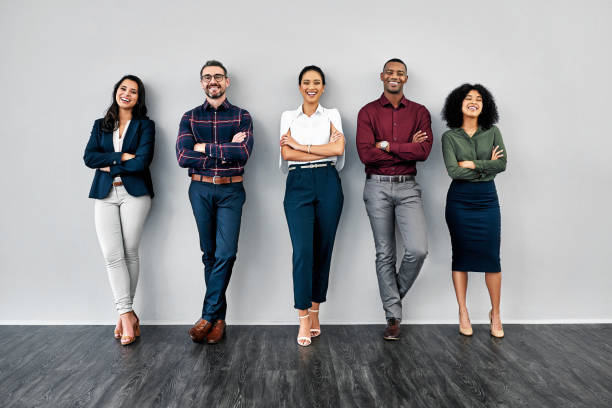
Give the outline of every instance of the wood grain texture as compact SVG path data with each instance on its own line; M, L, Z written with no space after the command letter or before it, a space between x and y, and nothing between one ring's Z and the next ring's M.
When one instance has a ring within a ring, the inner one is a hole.
M505 325L506 339L493 339L488 335L488 326L474 325L475 335L469 338L458 335L457 326L443 325L402 326L402 339L396 343L382 341L383 326L362 326L323 326L323 333L308 349L296 345L297 326L228 326L226 340L216 345L193 344L189 339L186 326L143 326L141 338L133 346L123 347L112 337L112 326L0 326L0 407L381 407L612 407L612 325Z

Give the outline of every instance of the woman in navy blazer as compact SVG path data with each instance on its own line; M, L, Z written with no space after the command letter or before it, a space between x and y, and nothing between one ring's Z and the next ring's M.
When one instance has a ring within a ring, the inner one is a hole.
M140 334L139 321L132 307L139 274L139 260L138 249L143 228L151 206L151 200L154 195L149 166L153 158L155 131L154 122L147 117L144 85L138 77L131 75L126 75L114 85L112 102L104 118L95 121L84 155L84 161L87 166L96 170L89 197L95 199L95 224L100 245L103 253L119 319L114 331L114 337L121 340L122 345L132 344Z

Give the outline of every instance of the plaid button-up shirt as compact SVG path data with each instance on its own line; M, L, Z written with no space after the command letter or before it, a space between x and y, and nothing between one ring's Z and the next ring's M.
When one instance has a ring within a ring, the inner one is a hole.
M216 110L207 102L185 113L181 120L176 145L176 153L179 166L189 169L189 175L196 174L207 176L237 176L243 174L245 165L251 154L253 146L253 133L251 116L247 111L233 105L226 99ZM231 143L233 136L240 132L246 132L246 138L240 143ZM198 152L193 150L195 143L206 143L205 153Z

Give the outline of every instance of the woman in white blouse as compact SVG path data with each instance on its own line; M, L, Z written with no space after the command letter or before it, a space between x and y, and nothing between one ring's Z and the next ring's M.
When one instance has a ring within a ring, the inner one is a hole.
M122 345L132 344L140 334L139 320L133 308L133 304L140 271L139 244L154 194L149 166L153 158L155 139L155 123L147 117L144 83L135 75L125 75L115 84L112 102L104 118L95 121L84 155L84 161L87 166L96 170L89 197L95 199L94 209L96 230L105 261L107 271L119 318L114 331L114 337L121 340Z
M319 67L307 66L299 74L299 88L304 101L298 109L283 112L281 117L280 140L281 155L280 164L282 170L288 172L284 202L284 207L293 247L293 279L295 307L298 311L300 326L297 339L298 345L305 346L311 345L311 338L321 335L319 319L320 303L325 302L333 247L344 199L338 171L344 164L345 139L342 133L341 119L338 110L324 108L318 102L325 89L325 75Z

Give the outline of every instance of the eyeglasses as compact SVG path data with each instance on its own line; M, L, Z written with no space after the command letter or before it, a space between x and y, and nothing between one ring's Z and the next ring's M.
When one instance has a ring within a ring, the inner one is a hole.
M208 83L214 78L216 82L219 82L223 80L226 76L223 74L217 74L213 75L207 74L200 77L203 82Z

